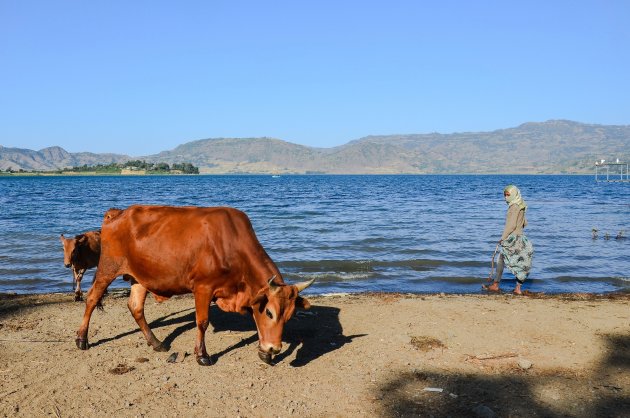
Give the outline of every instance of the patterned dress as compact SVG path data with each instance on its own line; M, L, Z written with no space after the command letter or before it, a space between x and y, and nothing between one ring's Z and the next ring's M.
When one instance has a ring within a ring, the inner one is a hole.
M505 263L520 283L523 283L527 278L531 269L534 250L531 242L524 234L520 235L510 234L507 239L503 240L501 244L501 254L503 255Z

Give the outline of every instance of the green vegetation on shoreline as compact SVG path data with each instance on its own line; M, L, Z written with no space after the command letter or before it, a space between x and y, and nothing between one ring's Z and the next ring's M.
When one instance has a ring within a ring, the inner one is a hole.
M117 163L90 165L77 166L70 168L48 171L36 170L28 171L21 169L16 171L9 168L4 172L0 172L0 175L41 175L45 176L56 175L159 175L192 174L199 174L199 168L189 163L175 163L171 165L163 162L155 163L138 160L133 160L122 163Z

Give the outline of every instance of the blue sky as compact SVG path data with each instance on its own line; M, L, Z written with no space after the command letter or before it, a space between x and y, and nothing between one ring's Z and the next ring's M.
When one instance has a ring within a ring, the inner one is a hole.
M273 137L305 145L329 148L371 134L483 131L516 126L523 122L562 119L604 124L630 124L630 2L626 1L294 1L62 1L0 0L0 145L36 149L58 144L69 151L113 152L139 156L170 149L192 140L214 137Z

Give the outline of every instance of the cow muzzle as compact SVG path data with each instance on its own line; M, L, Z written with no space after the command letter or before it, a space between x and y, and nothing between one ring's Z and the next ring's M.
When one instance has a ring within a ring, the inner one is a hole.
M272 356L275 355L279 354L281 350L281 344L279 347L275 347L271 345L267 347L260 345L259 344L258 350L258 354L260 359L267 364L272 365Z
M64 264L64 265L66 268L70 268L71 266L71 265L69 262L68 264Z

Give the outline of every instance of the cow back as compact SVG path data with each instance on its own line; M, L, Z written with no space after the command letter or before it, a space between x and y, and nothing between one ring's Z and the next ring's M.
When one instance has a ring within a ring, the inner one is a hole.
M116 269L116 275L129 274L155 294L167 297L171 295L192 292L196 286L209 286L213 288L237 286L242 279L254 280L257 287L264 286L266 277L277 273L277 269L260 244L246 215L237 209L224 207L208 208L134 205L122 211L106 212L101 231L101 265L110 270Z

